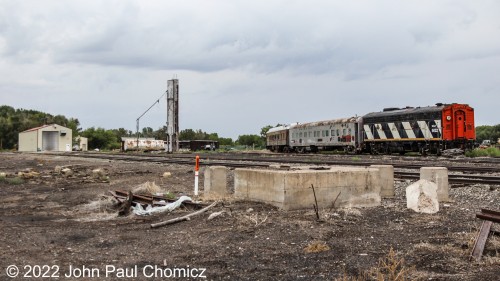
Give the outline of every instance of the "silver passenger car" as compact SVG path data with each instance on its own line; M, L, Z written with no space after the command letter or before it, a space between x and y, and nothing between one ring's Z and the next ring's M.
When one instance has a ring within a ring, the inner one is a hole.
M351 118L346 118L322 121L299 124L290 127L289 136L290 139L289 144L291 150L299 152L316 152L320 150L342 150L351 152L358 151L361 149L358 141L362 141L362 117L349 117Z

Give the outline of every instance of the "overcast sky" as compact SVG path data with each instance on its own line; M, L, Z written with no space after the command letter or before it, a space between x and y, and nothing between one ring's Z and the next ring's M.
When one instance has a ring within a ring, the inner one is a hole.
M167 80L178 77L180 87L180 129L199 129L235 139L240 134L259 134L262 126L280 123L305 122L361 115L388 107L425 106L437 103L467 103L475 108L476 125L492 125L500 123L500 1L380 1L154 1L90 1L0 0L0 103L17 108L33 109L79 119L82 127L124 128L135 131L136 119L167 90ZM166 102L163 98L141 120L141 127L148 126L157 129L166 123Z

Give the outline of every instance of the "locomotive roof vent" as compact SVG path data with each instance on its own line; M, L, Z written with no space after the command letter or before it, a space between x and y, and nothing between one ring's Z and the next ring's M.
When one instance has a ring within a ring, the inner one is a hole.
M404 108L409 109L413 108L415 107L407 106Z
M442 106L444 104L442 103L437 103L434 105L438 106Z
M389 108L384 108L383 111L384 112L392 111L399 110L401 109L396 107L391 107Z

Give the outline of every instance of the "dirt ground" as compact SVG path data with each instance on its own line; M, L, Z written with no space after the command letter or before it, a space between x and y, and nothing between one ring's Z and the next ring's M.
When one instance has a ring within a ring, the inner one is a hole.
M194 172L192 166L95 160L36 154L0 153L0 173L6 173L7 177L0 181L0 244L2 249L0 259L0 280L37 280L40 272L52 275L48 280L177 280L180 273L201 277L211 280L331 280L357 276L382 266L378 263L393 249L396 254L395 259L402 260L412 279L429 280L500 280L500 238L498 234L489 236L482 261L470 262L468 257L481 222L474 214L481 208L500 209L500 189L484 185L464 186L451 186L450 195L455 202L440 205L441 211L432 215L416 213L406 208L404 189L410 182L397 182L395 199L384 199L381 207L343 210L320 209L322 221L317 221L313 210L285 212L264 204L226 199L211 210L190 220L155 229L150 229L150 224L188 214L193 211L181 208L172 212L143 217L135 216L117 217L116 211L110 209L110 200L103 197L110 190L130 190L146 182L154 182L161 188L176 195L193 195ZM57 166L69 167L74 174L68 175L55 171ZM97 178L92 176L92 169L102 168L106 175ZM7 273L12 274L12 264L19 268L18 278L8 278ZM206 220L210 213L224 211L222 215L212 220ZM27 172L22 183L14 178L18 172ZM165 171L173 175L167 178L162 177ZM203 186L203 176L199 185Z

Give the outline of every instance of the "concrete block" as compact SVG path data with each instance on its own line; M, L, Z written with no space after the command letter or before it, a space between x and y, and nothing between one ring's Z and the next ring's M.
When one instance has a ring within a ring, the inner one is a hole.
M420 170L420 179L423 179L431 181L437 184L437 188L438 200L440 202L449 202L449 190L448 175L448 171L446 167L422 167Z
M228 195L227 188L227 168L222 166L212 166L205 169L204 178L204 190L205 194L224 196Z
M306 209L312 208L315 201L311 185L314 185L319 208L331 208L334 200L338 197L334 207L368 207L380 205L380 187L379 170L370 168L339 168L329 170L322 170L318 171L310 170L284 171L269 170L235 169L235 196L239 198L271 204L285 210Z
M284 200L284 183L285 171L267 170L241 169L235 169L234 176L234 181L235 197L237 198L267 203L279 207L281 207Z
M395 196L394 179L394 169L392 165L371 165L370 168L374 168L379 170L380 174L379 176L381 183L381 197L384 198L392 198Z
M434 182L422 179L410 185L406 189L407 207L417 212L422 213L435 213L439 211L439 206L437 190L438 186Z

